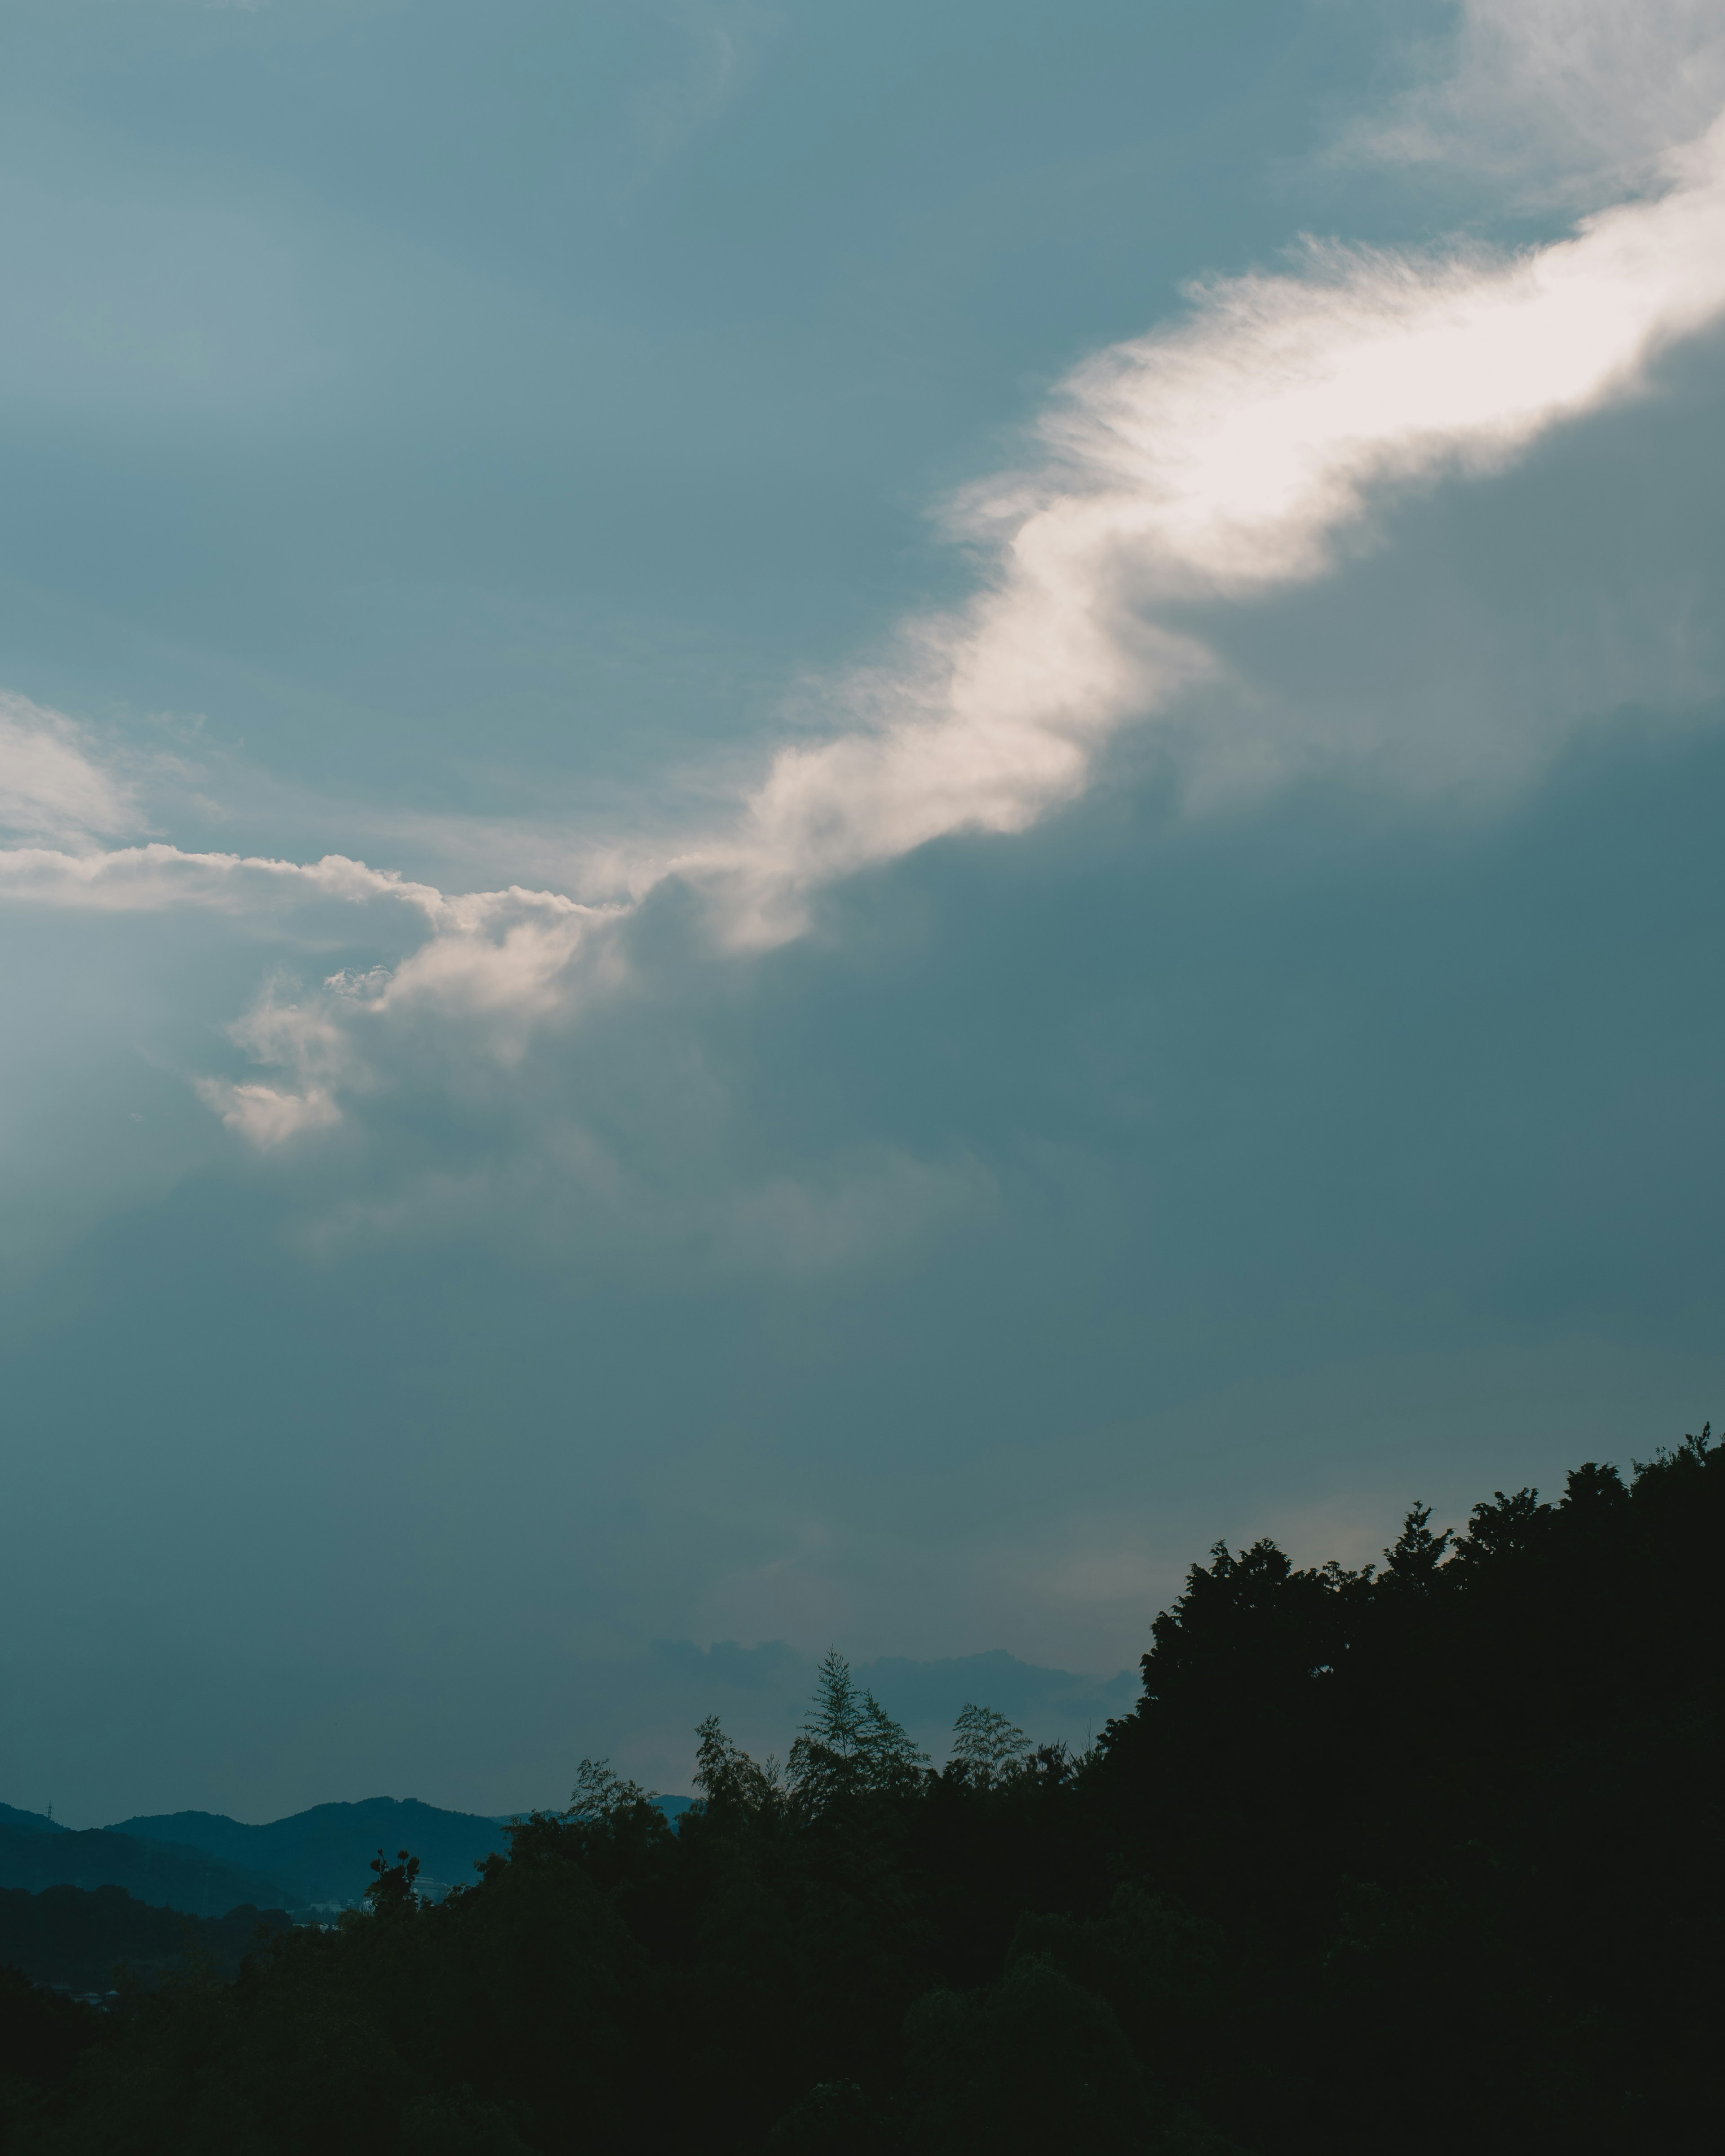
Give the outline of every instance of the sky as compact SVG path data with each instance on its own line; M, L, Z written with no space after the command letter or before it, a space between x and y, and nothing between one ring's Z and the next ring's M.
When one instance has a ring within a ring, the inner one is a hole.
M1441 1518L1593 1457L1628 1464L1723 1414L1719 829L1725 792L1725 0L11 0L0 26L0 1796L79 1825L189 1806L253 1819L382 1793L490 1813L562 1801L583 1755L686 1790L697 1719L783 1753L816 1658L837 1645L934 1754L966 1699L1076 1744L1130 1704L1150 1622L1211 1543L1273 1536L1301 1562L1373 1560L1416 1499Z

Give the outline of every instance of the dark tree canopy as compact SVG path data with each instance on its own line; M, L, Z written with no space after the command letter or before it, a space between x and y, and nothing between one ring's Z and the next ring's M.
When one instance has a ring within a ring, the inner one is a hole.
M1582 1465L1558 1499L1497 1491L1455 1532L1416 1504L1379 1567L1299 1568L1272 1543L1213 1549L1153 1627L1141 1701L1081 1757L1032 1741L986 1705L967 1706L937 1770L834 1653L785 1764L753 1760L711 1718L696 1732L697 1807L672 1828L642 1789L588 1760L567 1811L526 1819L468 1887L429 1903L410 1853L377 1854L367 1913L260 1937L235 1980L206 1961L126 1979L118 2009L99 2015L13 1977L0 1987L0 2121L19 2156L528 2156L528 2152L1001 2155L1060 2148L1173 2156L1443 2156L1463 2149L1538 2156L1687 2155L1715 2147L1721 1975L1725 1454L1706 1431L1633 1470Z

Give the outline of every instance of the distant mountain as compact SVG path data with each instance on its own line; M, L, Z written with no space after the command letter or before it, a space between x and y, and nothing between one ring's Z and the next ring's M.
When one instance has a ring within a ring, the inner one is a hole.
M0 1827L13 1828L22 1831L42 1834L59 1834L66 1831L62 1824L44 1815L17 1809L0 1803Z
M23 1889L33 1893L59 1884L88 1889L119 1886L141 1902L211 1918L246 1904L259 1907L282 1907L299 1899L290 1887L261 1871L221 1861L197 1846L173 1845L108 1830L44 1831L39 1826L20 1827L9 1818L0 1821L0 1888Z
M268 1824L248 1825L223 1815L193 1811L129 1819L110 1831L162 1844L189 1845L227 1865L249 1867L283 1881L291 1891L290 1906L358 1902L373 1879L368 1866L380 1847L393 1859L404 1848L420 1859L422 1882L448 1887L473 1882L475 1865L492 1851L507 1852L508 1841L501 1820L443 1810L420 1802L379 1797L358 1802L326 1804Z
M325 1804L265 1825L248 1825L223 1815L193 1811L131 1818L107 1829L73 1831L43 1815L0 1804L0 1887L36 1894L50 1887L121 1887L139 1902L211 1919L242 1907L301 1909L312 1905L358 1904L372 1881L369 1863L381 1847L392 1861L403 1848L420 1858L422 1885L432 1890L473 1882L475 1865L493 1851L507 1851L509 1820L449 1811L417 1801L377 1798L356 1803ZM691 1804L687 1797L669 1795L654 1799L672 1824Z

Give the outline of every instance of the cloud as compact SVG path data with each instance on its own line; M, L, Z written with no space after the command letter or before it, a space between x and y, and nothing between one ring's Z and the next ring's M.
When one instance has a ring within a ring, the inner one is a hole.
M436 889L336 855L309 864L221 853L189 852L168 844L155 841L144 845L74 853L63 848L21 846L0 850L0 895L18 902L80 911L136 912L192 906L249 915L322 897L352 903L382 899L402 901L437 922L449 913L449 904ZM490 894L480 894L465 902L470 910Z
M929 1154L896 1142L841 1144L819 1157L767 1164L745 1158L737 1128L749 1115L706 1074L681 1072L657 1091L644 1132L619 1127L624 1095L644 1090L638 1041L627 1041L599 1070L583 1070L572 1099L549 1097L542 1083L482 1100L476 1071L459 1072L449 1086L467 1117L415 1094L405 1060L360 1073L344 1097L362 1108L381 1094L398 1115L439 1116L435 1163L382 1153L360 1169L350 1157L333 1163L326 1182L302 1181L300 1215L290 1231L296 1246L323 1264L385 1247L493 1247L513 1263L529 1258L567 1280L737 1289L763 1281L855 1276L999 1214L1002 1193L995 1171L967 1152ZM335 1121L336 1086L317 1070L316 1050L283 1086L202 1080L199 1094L239 1135L265 1151Z
M265 1075L205 1085L204 1097L236 1132L266 1147L334 1122L349 1104L413 1063L452 1084L520 1065L536 1030L565 1024L628 975L628 929L652 892L677 881L701 893L723 945L760 948L797 936L823 886L954 833L1020 833L1091 784L1101 751L1128 726L1159 730L1195 803L1289 779L1342 754L1398 758L1424 711L1387 699L1369 726L1346 736L1263 707L1231 665L1217 625L1331 578L1380 538L1389 509L1411 492L1502 473L1542 437L1641 393L1659 357L1725 312L1725 122L1657 157L1662 192L1591 212L1565 239L1507 255L1471 248L1417 254L1310 244L1287 270L1217 280L1194 290L1187 318L1103 352L1074 372L1041 419L1030 468L970 490L954 509L954 527L988 562L977 597L954 613L910 624L893 657L833 685L831 737L782 748L725 829L678 851L634 856L628 902L603 906L523 887L453 896L336 855L309 865L147 844L109 850L25 846L0 856L0 892L41 904L131 911L187 904L241 914L327 905L391 909L394 948L305 993L271 986L231 1036ZM1491 1L1471 11L1444 110L1475 110L1479 55L1503 45L1509 88L1545 81L1580 135L1594 127L1581 85L1623 105L1625 141L1655 126L1645 36L1706 81L1708 14L1671 2L1640 25L1622 9L1584 11L1579 44L1550 60L1559 18L1543 3L1512 11ZM28 812L98 836L120 829L125 796L86 756L69 722L20 706L18 799ZM760 1215L819 1244L831 1212L762 1189ZM1574 709L1539 716L1539 737L1597 714L1580 680ZM1420 757L1402 755L1404 782L1420 783ZM1680 108L1654 98L1661 127Z
M132 790L96 762L85 730L63 715L41 707L21 696L0 690L0 829L19 834L70 838L113 836L134 826L136 812Z
M1598 200L1656 182L1670 147L1702 131L1725 99L1725 18L1717 0L1462 0L1449 39L1427 51L1425 78L1395 101L1388 115L1348 131L1341 153L1414 165L1446 162L1520 186L1535 198Z
M327 1090L313 1085L297 1093L258 1083L233 1083L211 1079L195 1081L198 1096L218 1115L224 1124L260 1149L270 1149L305 1132L339 1122L341 1111Z
M1025 477L973 491L960 509L960 529L994 542L996 567L987 588L957 616L916 626L906 665L855 685L862 722L825 744L786 748L748 803L736 837L678 865L715 886L738 942L769 942L798 929L811 889L952 831L1019 832L1086 786L1098 747L1128 721L1178 721L1194 687L1214 682L1222 662L1182 625L1183 612L1219 602L1240 606L1323 578L1369 538L1372 512L1412 485L1500 472L1547 431L1639 391L1656 357L1725 311L1725 122L1671 159L1671 183L1661 198L1591 214L1570 239L1507 258L1476 252L1426 256L1312 245L1295 272L1219 280L1198 291L1189 321L1110 349L1076 371L1040 424L1044 464ZM1203 737L1190 746L1195 776L1207 776ZM1276 760L1298 764L1298 746L1281 742Z
M332 1000L321 1008L305 1009L275 982L269 983L245 1017L228 1029L230 1036L257 1062L292 1075L291 1086L204 1078L195 1081L198 1095L226 1125L260 1149L271 1149L308 1130L323 1127L341 1120L333 1088L345 1079L351 1085L358 1075L350 1043L334 1014L340 1006Z
M518 1063L538 1022L575 1008L578 959L596 986L616 973L603 934L619 910L587 907L559 894L512 888L452 897L336 855L301 870L289 864L220 856L187 857L162 848L163 860L151 864L164 881L189 873L203 893L228 897L249 877L278 878L289 890L361 906L380 900L402 902L425 916L434 932L398 964L339 970L308 997L281 978L268 982L249 1010L225 1030L254 1063L291 1075L290 1086L208 1079L198 1081L198 1091L228 1127L265 1149L341 1120L337 1094L363 1092L377 1085L367 1045L375 1040L388 1060L387 1034L414 1055L419 1027L466 1021L465 1040L492 1067Z
M654 169L677 155L739 95L752 75L752 48L773 27L771 17L759 6L728 4L721 0L682 0L670 13L683 44L683 67L639 91L631 101L635 132Z

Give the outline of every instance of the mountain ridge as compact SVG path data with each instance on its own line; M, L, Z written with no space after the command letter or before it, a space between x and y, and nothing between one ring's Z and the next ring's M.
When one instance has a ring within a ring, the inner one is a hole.
M0 1803L0 1826L26 1833L58 1835L68 1831L63 1823L55 1821L49 1815L17 1808Z
M110 1829L41 1830L0 1819L0 1887L38 1893L49 1887L69 1886L88 1890L117 1886L141 1902L204 1917L218 1917L239 1907L280 1907L295 1899L289 1887L261 1868L234 1864L192 1844L154 1840Z
M268 1872L295 1891L290 1907L357 1902L372 1881L371 1862L380 1848L392 1860L403 1847L418 1857L425 1885L448 1887L471 1881L475 1866L490 1854L506 1852L507 1837L500 1820L444 1810L418 1800L379 1797L323 1804L273 1821L254 1825L200 1810L134 1816L110 1830L159 1844L193 1847L224 1863Z

